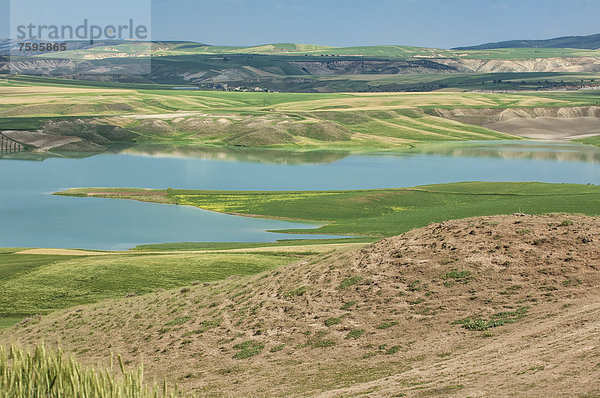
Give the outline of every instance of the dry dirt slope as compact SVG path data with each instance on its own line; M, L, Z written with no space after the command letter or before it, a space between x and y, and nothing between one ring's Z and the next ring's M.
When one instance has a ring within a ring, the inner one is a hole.
M599 396L600 388L600 219L561 215L536 216L514 215L469 219L436 224L376 243L357 251L333 252L310 262L300 262L266 274L125 299L72 309L19 325L3 338L32 344L41 340L62 346L87 362L105 361L111 352L120 353L132 364L143 358L148 374L176 382L180 387L200 395L223 396L486 396Z

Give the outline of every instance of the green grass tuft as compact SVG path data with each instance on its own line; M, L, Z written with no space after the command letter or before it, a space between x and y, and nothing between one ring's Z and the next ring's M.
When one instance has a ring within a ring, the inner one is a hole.
M145 398L176 397L175 393L170 392L164 383L161 389L156 385L152 388L147 387L144 382L142 365L137 371L126 371L122 359L118 357L121 376L117 377L111 370L96 370L82 366L72 358L66 357L61 350L55 352L47 351L44 346L39 345L32 352L13 346L8 349L0 345L0 397L13 398L35 398L84 397L96 398L107 397L130 397Z
M346 335L346 339L357 339L361 337L365 332L365 330L363 329L353 329Z
M378 329L386 329L392 327L399 324L398 323L397 321L390 321L388 322L384 322L380 324L375 328Z
M339 290L342 290L346 288L357 284L363 280L364 278L361 276L352 276L354 277L347 278L342 281L338 287Z
M514 311L506 311L495 314L488 320L479 317L477 318L467 318L453 322L456 324L461 324L466 330L481 331L485 331L491 328L502 326L508 324L513 323L522 318L528 313L529 307L526 306L520 307Z
M233 346L234 349L239 350L233 357L235 359L245 359L254 356L258 355L263 350L265 345L264 343L252 340L249 340L242 343L237 344Z

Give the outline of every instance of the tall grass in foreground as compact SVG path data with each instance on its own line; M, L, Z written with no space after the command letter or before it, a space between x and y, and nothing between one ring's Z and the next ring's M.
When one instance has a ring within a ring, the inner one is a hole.
M152 388L145 387L143 383L143 365L136 371L126 371L120 357L118 361L122 376L116 377L112 369L98 370L83 367L71 357L66 357L60 349L56 352L48 351L41 344L32 352L13 346L6 348L0 345L0 398L64 398L77 397L96 398L115 397L156 398L169 397L173 398L177 395L168 391L165 383L160 389L156 386Z

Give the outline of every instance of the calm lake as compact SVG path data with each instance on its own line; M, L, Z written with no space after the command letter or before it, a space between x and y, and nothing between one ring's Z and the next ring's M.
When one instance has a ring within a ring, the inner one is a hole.
M118 154L105 154L84 158L53 157L42 160L26 154L12 154L0 160L0 247L46 247L120 250L151 243L203 241L220 242L266 242L281 239L330 237L323 235L295 235L267 232L290 228L314 228L314 225L224 215L195 208L116 200L51 196L52 192L74 187L125 187L211 189L226 190L313 190L406 187L427 184L466 181L536 181L562 183L585 183L600 184L600 148L563 143L515 142L477 142L425 146L404 153L348 156L342 153L310 153L296 154L283 152L211 149L195 150L175 150L157 147L129 149Z

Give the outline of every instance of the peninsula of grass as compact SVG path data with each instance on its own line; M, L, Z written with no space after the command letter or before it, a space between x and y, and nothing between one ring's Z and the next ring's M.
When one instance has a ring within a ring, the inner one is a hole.
M330 234L381 237L392 236L435 222L469 217L517 213L542 214L555 212L600 215L600 186L571 184L555 184L532 182L464 182L458 183L420 186L412 188L336 191L269 191L265 192L182 190L175 189L153 190L126 188L78 188L56 193L56 195L125 199L193 206L217 212L246 216L281 219L315 221L326 225L312 230L286 230L277 232Z
M600 147L600 135L595 136L589 137L573 140L584 144L592 145L598 147Z

